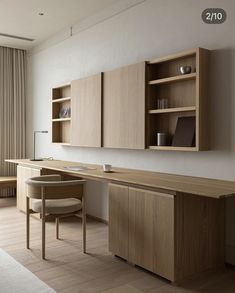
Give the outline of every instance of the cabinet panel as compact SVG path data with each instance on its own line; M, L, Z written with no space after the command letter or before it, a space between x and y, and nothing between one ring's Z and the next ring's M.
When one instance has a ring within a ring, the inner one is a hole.
M112 184L110 184L109 187L109 250L113 253L125 259L128 259L128 187Z
M71 86L72 99L71 103L72 107L71 124L71 145L78 146L101 147L102 140L101 142L102 106L102 73L78 80L72 81Z
M153 272L154 258L154 210L155 194L152 192L138 189L134 188L129 188L129 261Z
M109 240L110 250L115 254L124 258L133 263L158 274L174 282L174 196L169 194L161 193L142 189L110 184L109 200Z
M170 280L174 280L174 199L173 195L133 188L129 188L129 260L134 263L144 268L154 272Z
M173 281L175 280L174 271L174 241L175 237L174 232L174 197L173 195L158 193L156 191L155 195L156 195L153 207L154 209L154 214L153 218L154 226L154 269L153 271L161 276Z
M17 208L22 211L25 212L26 212L26 200L27 186L25 183L25 181L29 178L42 175L41 174L41 169L32 168L21 166L17 166Z
M104 147L116 148L145 149L145 62L144 62L124 67L119 69L104 73L104 101L103 136Z
M176 215L175 221L176 235L176 250L175 261L176 279L180 280L191 275L222 265L224 262L224 229L225 225L224 220L224 205L225 203L223 199L218 200L213 198L199 196L183 193L176 193L175 211Z

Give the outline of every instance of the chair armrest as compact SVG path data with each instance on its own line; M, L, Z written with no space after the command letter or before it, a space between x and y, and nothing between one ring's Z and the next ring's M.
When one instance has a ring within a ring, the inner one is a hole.
M26 180L26 184L41 187L46 187L59 186L57 187L68 186L81 185L85 184L86 181L82 179L76 180L70 180L62 181L60 175L41 175L43 176L28 178L30 179Z

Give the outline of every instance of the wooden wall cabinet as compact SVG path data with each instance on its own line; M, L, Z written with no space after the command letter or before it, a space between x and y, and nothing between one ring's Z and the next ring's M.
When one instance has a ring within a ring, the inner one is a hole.
M224 260L224 201L215 199L176 192L167 193L113 184L109 185L109 203L110 207L109 222L109 248L111 252L129 261L161 276L171 281L179 281L185 278L214 267L221 265Z
M72 97L71 106L72 110L71 129L71 146L94 147L102 147L102 81L102 73L99 74L77 80L71 81L71 93Z
M145 149L145 61L137 64L131 65L104 73L103 110L103 146L109 148Z
M52 142L61 144L78 146L135 149L145 149L175 151L200 151L209 149L209 50L200 48L190 50L124 67L78 80L73 81L71 85L66 85L53 89L52 134ZM195 120L195 142L189 142L189 147L180 142L173 146L172 141L175 134L178 118L184 116L193 116ZM157 146L157 133L165 133L169 138L164 146ZM62 107L70 107L71 103L71 117L62 118L58 116ZM191 73L181 75L180 66L191 66ZM166 99L168 105L163 108L159 107L158 100Z
M32 168L18 165L17 168L17 208L21 211L26 212L26 202L27 186L25 182L28 179L32 177L40 176L41 174L41 169Z

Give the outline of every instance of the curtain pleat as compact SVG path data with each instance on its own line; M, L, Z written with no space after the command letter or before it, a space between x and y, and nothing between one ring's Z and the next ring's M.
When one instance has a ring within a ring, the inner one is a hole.
M0 176L14 176L16 173L16 169L14 165L5 162L5 159L12 158L25 158L25 138L26 124L25 119L26 97L26 51L12 48L0 47ZM12 196L12 189L8 189L0 191L0 197Z

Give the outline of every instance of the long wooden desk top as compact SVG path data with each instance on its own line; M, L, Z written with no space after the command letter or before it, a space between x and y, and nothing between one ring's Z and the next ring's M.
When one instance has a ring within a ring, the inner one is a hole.
M73 162L57 160L31 161L28 159L14 159L12 160L5 160L8 162L31 167L41 168L63 172L80 176L86 179L91 179L123 184L150 189L160 189L172 192L181 192L214 198L218 199L235 194L235 182L222 180L211 179L196 177L177 175L147 171L138 170L122 168L113 168L113 173L104 173L101 165L86 164L78 162ZM66 167L72 167L75 166L84 166L91 169L75 171L66 169Z

